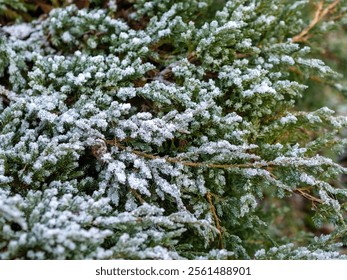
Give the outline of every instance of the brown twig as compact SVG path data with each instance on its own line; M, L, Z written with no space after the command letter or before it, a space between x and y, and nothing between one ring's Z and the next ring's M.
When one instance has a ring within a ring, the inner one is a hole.
M343 17L345 16L346 12L343 12L339 14L334 17L333 16L333 21L335 21L339 20Z
M146 202L141 196L135 189L130 189L131 193L139 200L141 204L144 204Z
M247 58L255 55L257 53L237 53L235 54L236 58L240 59L245 58Z
M154 160L155 159L162 159L170 163L176 163L191 167L198 167L219 168L225 169L230 168L254 168L267 167L271 165L276 165L271 163L256 163L234 164L215 164L209 163L195 162L183 161L177 158L166 157L162 157L142 152L141 151L131 150L130 152L141 157ZM125 146L114 140L105 140L106 144L112 145L117 147L123 150L128 150Z
M324 0L318 3L316 12L315 13L314 17L307 27L299 34L293 37L292 40L293 43L300 43L305 42L311 37L309 33L326 15L332 12L335 8L340 2L340 0L336 0L325 8L324 7Z
M213 216L215 223L217 230L218 228L219 233L220 245L220 249L222 249L224 248L223 241L223 236L222 227L221 227L219 218L216 212L215 206L214 205L212 201L212 194L209 192L207 192L206 197L208 201L210 206L210 210Z

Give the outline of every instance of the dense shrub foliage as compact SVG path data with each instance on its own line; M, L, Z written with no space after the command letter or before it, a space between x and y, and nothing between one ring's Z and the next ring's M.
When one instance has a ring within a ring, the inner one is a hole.
M129 1L89 1L87 5L65 4L32 21L7 24L0 28L0 229L0 258L5 259L181 259L225 259L314 259L343 258L338 249L345 240L347 231L345 214L347 191L337 180L345 170L321 151L341 151L347 142L338 135L347 124L347 119L324 107L314 111L299 111L295 105L305 94L310 76L341 88L337 83L340 76L313 55L308 43L312 36L331 30L344 16L346 6L344 1L318 2L312 16L307 20L302 16L308 5L307 1L276 0L251 0ZM21 1L0 1L0 12L26 8ZM332 226L332 232L324 235L318 230L324 225ZM299 213L294 200L298 200L307 209Z

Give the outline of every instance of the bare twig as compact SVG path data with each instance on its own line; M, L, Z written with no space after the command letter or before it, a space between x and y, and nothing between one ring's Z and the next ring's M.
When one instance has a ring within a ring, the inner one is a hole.
M220 224L220 220L216 212L215 206L214 205L212 201L212 196L210 192L207 192L206 197L208 201L210 206L210 210L213 216L215 223L217 230L218 228L219 233L220 245L220 249L222 249L224 248L223 241L223 235L222 228Z
M292 40L293 43L300 43L305 42L311 37L309 33L325 16L332 12L335 8L340 2L340 0L336 0L330 4L325 8L324 7L324 0L318 3L316 12L315 13L314 17L307 27L299 34L293 37Z

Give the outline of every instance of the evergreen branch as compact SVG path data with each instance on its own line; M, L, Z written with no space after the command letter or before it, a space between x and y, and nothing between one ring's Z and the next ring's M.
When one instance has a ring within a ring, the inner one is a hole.
M185 166L192 167L197 167L218 168L222 169L239 168L264 168L271 173L271 167L282 166L284 162L277 162L273 161L265 162L266 161L260 162L245 163L235 164L219 164L211 163L197 162L183 161L178 158L174 158L165 156L165 157L155 155L135 150L131 150L127 147L121 144L115 140L105 140L106 144L115 146L122 150L127 151L141 157L152 160L159 159L165 160L166 162L173 163L181 164ZM335 167L339 167L341 166L333 162L328 164ZM304 163L296 162L296 166L306 164ZM309 160L312 158L302 158L302 160ZM293 163L288 161L288 165L291 165Z
M345 0L317 0L312 13L306 15L307 1L277 1L284 9L276 9L271 1L259 0L255 6L248 1L194 0L189 1L129 0L105 1L80 0L76 1L36 0L38 6L26 11L31 19L51 10L49 14L29 22L17 6L25 0L0 0L0 13L8 8L26 21L13 24L8 15L0 23L10 23L0 29L0 72L0 229L0 259L229 259L326 259L339 258L338 245L333 244L346 236L345 214L347 193L343 182L338 183L338 175L346 173L347 169L332 160L325 148L332 146L342 148L345 141L337 133L347 125L346 119L326 107L313 111L314 104L306 104L309 112L301 112L297 106L309 78L330 85L343 92L343 85L335 84L338 75L322 61L318 44L313 44L309 55L303 43L313 39L314 34L323 32L322 26L328 22L329 31L345 13ZM300 236L301 231L314 231L305 225L305 219L316 211L313 221L317 224L330 222L334 230L313 242ZM341 54L334 46L326 57L340 65ZM288 196L297 194L301 204L293 204L292 215L288 215ZM313 211L308 211L301 202L313 205ZM298 238L303 247L296 248ZM297 29L303 15L306 19ZM36 238L30 238L36 228ZM271 244L278 248L268 250ZM283 38L292 38L286 43Z
M236 164L218 164L198 162L183 161L177 158L168 157L164 157L158 156L135 150L130 150L125 146L121 144L115 140L105 140L106 144L112 145L117 147L122 150L128 151L132 153L141 157L153 160L158 159L162 159L170 163L176 163L181 164L185 166L192 167L198 167L219 168L223 169L234 168L257 168L266 167L271 165L275 165L275 164L259 162L252 163Z
M330 4L324 9L324 1L319 2L317 6L317 9L315 13L314 17L307 27L299 34L293 37L292 40L293 43L302 43L307 41L311 36L309 33L327 14L331 13L340 2L340 0L335 0L334 2Z

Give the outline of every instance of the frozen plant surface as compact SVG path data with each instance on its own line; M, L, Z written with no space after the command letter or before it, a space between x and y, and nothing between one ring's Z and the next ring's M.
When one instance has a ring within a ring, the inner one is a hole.
M337 250L346 235L345 215L347 190L333 183L346 169L319 153L324 149L341 149L347 142L339 137L339 131L347 126L347 119L325 107L312 112L297 111L294 105L306 91L305 81L294 79L293 70L331 80L338 79L339 75L318 59L310 57L310 48L296 37L309 25L301 19L307 1L268 0L198 1L111 1L106 5L93 0L89 8L78 9L75 5L54 9L47 16L33 22L2 26L0 32L0 259L271 259L319 259L344 258ZM297 236L286 234L278 221L288 210L290 198L295 192L311 202L313 220L317 227L327 222L335 226L331 234L317 238L308 235L302 243ZM342 0L335 8L344 12L346 7Z

